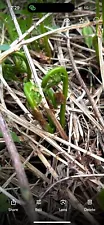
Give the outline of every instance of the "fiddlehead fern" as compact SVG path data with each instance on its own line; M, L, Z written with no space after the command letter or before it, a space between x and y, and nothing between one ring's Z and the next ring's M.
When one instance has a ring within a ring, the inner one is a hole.
M39 109L39 106L41 102L42 98L40 94L37 86L31 81L24 83L24 92L29 105L32 110L32 112L36 120L38 120L40 124L43 128L44 129L49 132L52 133L54 132L54 130L49 123L48 123Z
M21 78L23 77L20 75L26 73L27 75L25 79L27 81L29 81L31 78L31 72L26 56L25 57L24 53L20 52L15 52L11 55L12 61L8 59L5 59L4 63L3 61L3 74L5 79L10 80L20 81L22 80Z
M60 66L58 67L57 67L49 71L43 78L42 83L42 87L45 94L46 95L51 99L51 103L52 102L54 107L56 108L57 104L56 106L56 102L53 92L54 94L53 87L58 85L62 80L63 84L63 91L64 101L61 105L60 112L60 122L63 128L65 127L65 114L66 102L68 91L68 76L67 72L65 68L61 66ZM51 97L52 95L52 99Z

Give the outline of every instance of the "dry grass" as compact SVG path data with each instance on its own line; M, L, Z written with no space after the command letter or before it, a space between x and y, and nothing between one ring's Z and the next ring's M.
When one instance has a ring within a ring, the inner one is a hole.
M101 37L99 37L100 59L100 67L96 60L95 50L87 48L80 30L85 26L91 25L95 30L95 23L101 24L101 19L97 22L92 20L95 16L95 3L92 1L93 8L89 10L87 9L79 10L85 4L84 1L78 1L79 8L72 13L63 15L61 13L53 15L53 24L61 27L54 30L50 30L45 34L33 37L24 41L23 38L30 32L38 26L41 21L37 20L36 24L29 29L25 34L19 33L17 22L15 25L20 39L11 44L11 49L1 54L1 60L10 53L19 48L23 45L23 48L30 65L32 72L33 78L38 85L43 98L44 110L50 110L41 88L41 80L43 76L49 69L62 64L67 69L69 77L69 91L67 100L66 115L66 124L65 131L61 128L58 122L58 110L53 116L56 122L57 130L55 134L51 134L43 130L33 116L30 110L26 106L26 101L21 84L12 81L7 83L2 76L2 63L0 68L1 92L0 98L1 102L0 106L0 110L9 128L19 136L20 143L15 143L19 158L27 176L31 193L35 203L37 199L41 199L41 206L43 210L39 212L39 218L44 221L55 220L59 221L63 220L68 221L72 221L72 225L86 225L90 224L99 225L103 225L103 217L104 213L100 207L97 196L101 188L104 188L104 140L103 136L104 130L104 104L102 88L102 82L103 72L102 68L103 60L103 51ZM26 216L23 211L22 220L20 219L22 207L20 192L20 180L17 179L16 172L18 173L12 163L12 158L7 150L3 138L0 138L1 151L0 152L0 181L1 191L10 198L15 198L18 203L19 215L12 213L12 220L9 212L5 223L11 224L15 220L14 224L29 224L26 220ZM52 56L50 64L47 59L44 64L42 60L33 59L29 51L28 43L41 38L48 33L49 41L52 51ZM67 200L65 207L68 211L59 212L59 208L63 206L59 203L63 199ZM3 26L2 33L2 37L1 44L5 39L5 29ZM83 209L92 207L94 211L88 212ZM11 10L11 15L16 23L16 17ZM87 203L92 198L92 204ZM47 15L41 19L43 20L50 15ZM67 16L72 23L70 26ZM84 19L81 24L80 18Z

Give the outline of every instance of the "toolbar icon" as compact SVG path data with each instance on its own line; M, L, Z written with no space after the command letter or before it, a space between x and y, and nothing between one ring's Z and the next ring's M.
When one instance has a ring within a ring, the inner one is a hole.
M62 206L66 205L66 201L67 202L65 199L61 199L63 200L60 200L60 205L62 205Z
M92 199L88 199L87 201L87 205L92 205Z
M86 5L85 7L84 5L84 9L88 10L89 8L90 7Z
M41 205L41 199L37 199L39 200L36 200L36 204L39 205Z
M79 21L81 24L84 23L85 20L81 17L79 20Z
M16 205L16 202L13 198L11 201L11 205L14 206Z
M36 9L37 8L33 5L31 4L27 7L32 11L30 12L34 12Z
M70 26L71 24L71 22L69 18L65 18L64 21L69 23Z

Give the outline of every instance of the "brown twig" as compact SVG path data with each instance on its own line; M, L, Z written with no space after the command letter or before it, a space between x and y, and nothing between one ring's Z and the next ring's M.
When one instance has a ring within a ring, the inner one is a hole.
M9 153L12 160L12 162L16 172L20 187L22 196L25 204L24 203L24 207L26 214L27 214L29 219L32 224L35 219L36 222L37 218L37 214L34 210L35 207L33 198L32 197L29 187L28 181L23 167L20 160L19 155L17 151L16 147L10 135L9 130L5 122L1 113L0 114L0 128L2 132L7 148Z
M91 104L93 108L95 115L98 119L104 129L104 121L96 105L94 100L91 95L85 83L81 77L81 76L78 70L73 56L72 53L70 45L70 41L68 37L67 42L67 46L70 59L71 62L74 70L75 72L75 74L81 85L86 92L86 93Z

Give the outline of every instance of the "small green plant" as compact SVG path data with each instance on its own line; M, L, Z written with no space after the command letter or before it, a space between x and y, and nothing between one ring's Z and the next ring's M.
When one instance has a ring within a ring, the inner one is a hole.
M42 98L39 92L39 90L36 84L35 84L31 81L27 82L25 82L24 85L24 92L26 96L26 98L28 102L29 106L32 110L32 112L36 120L39 121L40 124L43 128L44 129L49 132L52 133L54 132L54 127L50 127L52 126L48 123L39 109L39 106L41 102Z
M53 88L58 86L57 85L61 82L63 83L63 91L64 101L61 105L60 112L60 122L63 128L65 127L65 114L66 102L68 91L68 76L67 72L65 68L61 66L60 66L58 67L57 67L51 70L43 77L42 82L42 87L45 94L50 99L52 104L53 104L54 108L57 108L57 104L56 102L54 90Z
M27 73L27 75L26 79L29 80L31 79L31 71L27 60L26 57L23 52L16 52L11 55L11 60L7 59L3 62L2 67L3 71L3 75L6 80L13 80L17 81L21 80L21 76L23 73Z
M68 91L68 76L67 72L65 68L61 66L60 66L51 70L43 77L42 81L42 85L43 91L48 101L51 101L51 103L53 106L53 108L57 109L58 105L56 97L56 94L54 90L54 87L58 87L57 86L61 81L63 84L63 91L62 95L63 99L61 99L60 104L61 102L60 115L60 122L63 128L65 127L65 114L66 102ZM40 123L43 128L47 131L51 132L52 134L55 130L55 127L52 120L49 115L47 115L48 123L46 120L39 109L39 106L41 103L42 98L39 92L39 90L37 86L31 81L27 82L24 82L24 92L29 105L35 117ZM61 94L59 92L58 95L60 99Z
M85 26L82 30L82 33L84 37L86 45L90 48L91 48L93 44L92 42L92 38L91 34L92 36L94 32L93 31L92 27L90 26L86 27Z
M10 42L13 41L18 38L18 35L13 21L11 17L8 13L0 12L0 20L1 24L4 24L6 29L6 35L8 39L6 40L8 40L8 44L12 43ZM19 10L15 10L15 14L17 15L18 13L18 15L17 19L21 29L22 33L26 32L27 28L28 30L29 28L32 24L33 13L32 15L30 12L29 13L27 9L23 9ZM28 38L31 36L29 35L26 37Z
M26 98L32 110L33 109L34 111L34 108L38 108L39 104L40 105L42 98L39 92L39 90L37 86L31 81L24 83L24 92L26 96Z
M99 26L100 25L96 24L96 31L95 35L94 32L91 26L85 27L82 29L82 33L84 37L86 45L90 48L94 48L94 49L96 53L97 60L99 63L99 56L98 41L98 32ZM100 1L98 0L96 0L96 15L95 17L97 20L101 18L100 11ZM103 41L104 39L104 2L103 0L101 1L102 3L102 12L103 28L102 35Z
M94 34L93 28L90 26L86 27L85 26L82 30L82 33L84 37L85 42L89 49L90 48L94 48L94 49L96 53L97 60L99 63L99 57L98 44L98 40L97 33Z

